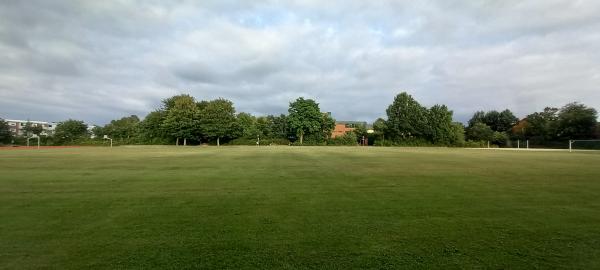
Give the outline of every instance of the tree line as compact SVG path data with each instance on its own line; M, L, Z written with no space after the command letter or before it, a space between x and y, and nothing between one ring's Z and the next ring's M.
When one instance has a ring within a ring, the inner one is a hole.
M103 126L96 126L90 132L83 121L70 119L59 123L52 135L43 137L45 144L101 144L105 135L112 139L118 144L170 144L183 145L212 144L219 145L223 143L244 145L260 143L265 144L333 145L356 145L365 137L371 144L384 146L401 145L424 146L482 146L488 143L499 146L510 146L513 140L530 140L540 145L564 144L564 140L600 138L600 127L597 122L597 111L580 103L570 103L561 108L548 108L519 119L508 109L501 111L476 111L466 125L453 120L453 111L444 105L423 106L408 93L404 92L397 95L386 110L386 118L379 118L369 126L356 126L354 131L339 137L330 138L336 122L329 113L322 112L315 100L300 97L289 103L288 114L257 116L243 112L236 112L233 102L221 98L213 100L198 100L187 94L177 95L163 100L161 106L142 119L133 115L114 120ZM13 138L5 121L0 118L0 142L5 144L20 138ZM25 136L40 135L42 128L28 124L24 128Z
M600 139L600 126L597 121L597 111L593 108L588 107L583 104L574 102L567 104L561 108L547 107L542 112L535 112L522 119L518 119L508 109L501 112L495 111L490 111L486 112L480 111L476 112L468 122L466 130L468 139L475 141L490 141L494 144L501 146L510 146L511 141L518 140L524 141L527 140L536 145L547 146L564 146L564 141L568 140L587 139Z

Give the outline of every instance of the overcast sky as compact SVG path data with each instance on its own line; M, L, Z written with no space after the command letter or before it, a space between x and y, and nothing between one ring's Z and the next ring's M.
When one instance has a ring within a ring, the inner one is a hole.
M452 108L456 120L465 121L474 111L509 108L520 117L548 106L560 106L576 100L600 110L600 0L483 1L284 1L264 1L102 1L2 0L0 4L0 117L22 119L56 121L73 118L96 124L103 124L126 115L136 114L142 117L159 106L161 99L180 93L188 93L199 99L227 98L233 101L237 110L260 115L286 113L289 102L300 96L316 99L323 111L330 111L337 120L372 120L385 114L385 110L398 92L407 91L424 105L445 104Z

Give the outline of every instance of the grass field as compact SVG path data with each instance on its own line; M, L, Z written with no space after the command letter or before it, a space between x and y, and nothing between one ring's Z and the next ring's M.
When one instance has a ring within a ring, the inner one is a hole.
M558 268L600 269L600 152L539 152L420 148L296 147L117 147L0 151L0 269L163 268L177 269L194 268L374 269L397 268L507 268L511 269Z

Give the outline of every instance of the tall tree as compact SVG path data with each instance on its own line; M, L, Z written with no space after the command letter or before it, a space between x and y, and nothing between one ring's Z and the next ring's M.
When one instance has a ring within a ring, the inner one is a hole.
M439 144L448 145L452 144L455 138L454 130L452 120L452 112L444 105L435 105L429 109L427 114L428 120L428 136L430 141L435 144Z
M531 114L526 117L527 124L525 128L525 135L528 137L537 139L543 141L551 140L556 137L557 133L558 108L547 107L541 112L536 112Z
M240 136L243 138L250 139L254 139L261 134L260 133L260 132L257 125L257 118L248 113L242 112L237 115L237 123L240 129Z
M268 117L260 116L262 117L257 117L255 123L258 133L261 137L268 138L273 138L273 137L271 133L273 123L272 123Z
M557 125L558 131L558 135L560 138L571 139L587 139L594 138L597 121L597 111L593 108L588 107L582 104L574 102L576 103L570 103L561 108L558 114Z
M288 139L290 131L290 130L287 117L285 114L282 114L278 116L269 115L267 118L270 123L270 133L272 137L273 138L284 139Z
M104 127L100 126L94 126L91 131L92 135L96 137L100 137L100 138L108 133L104 132Z
M464 145L465 141L465 129L462 123L457 122L453 122L451 126L451 144L456 146L460 146Z
M188 95L180 95L165 100L163 103L167 112L164 120L161 126L165 133L174 138L176 138L177 144L179 144L179 139L183 137L185 145L188 138L197 138L199 134L199 126L198 122L200 114L195 99Z
M477 123L486 123L486 113L483 111L476 111L472 117L468 122L468 127L472 127Z
M320 140L325 141L330 138L334 128L335 128L335 119L333 119L329 113L322 113L321 132L322 138Z
M468 121L469 127L473 127L475 123L483 123L489 126L493 131L504 132L510 131L513 126L518 123L518 119L510 110L506 109L505 111L499 112L494 110L486 112L480 111L475 112L472 118Z
M494 132L489 126L485 124L480 122L476 122L473 126L469 127L466 131L467 138L471 140L480 141L491 141L493 138Z
M107 135L108 135L112 138L117 139L129 139L137 135L138 125L140 122L139 118L135 114L130 116L121 118L117 120L113 120L108 124L104 127L102 131Z
M10 131L10 129L8 124L4 119L0 118L0 143L10 143L10 142L12 138L12 134Z
M166 134L162 128L162 124L165 118L166 118L167 112L163 110L157 110L152 112L151 112L139 123L138 128L139 135L141 140L145 143L155 143L157 140L162 142Z
M82 121L70 119L60 123L57 125L54 133L54 137L58 139L56 140L63 143L66 142L73 142L77 139L80 139L88 135L87 125Z
M386 111L388 118L386 125L390 138L399 139L403 139L415 137L417 138L425 136L428 127L427 122L427 109L419 104L413 97L405 92L403 92L396 96L392 104L388 107Z
M217 99L207 103L205 107L202 111L201 126L204 135L212 139L216 139L217 145L220 146L220 139L226 137L231 137L235 134L237 125L236 121L235 110L231 101L224 99Z
M386 125L386 121L382 118L378 118L373 124L373 128L375 132L375 135L379 136L383 142L385 139Z
M495 131L502 132L506 132L510 131L513 126L517 124L519 120L510 110L507 109L499 113L498 118L495 124ZM494 127L491 128L494 129Z
M305 135L315 133L321 131L323 119L323 115L320 111L318 104L314 100L310 99L305 99L301 97L290 103L288 111L289 113L288 120L290 128L295 131L296 135L300 137L300 144L303 144L303 140Z

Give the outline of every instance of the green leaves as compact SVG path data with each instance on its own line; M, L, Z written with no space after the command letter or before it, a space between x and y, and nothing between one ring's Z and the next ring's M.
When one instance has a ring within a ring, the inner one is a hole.
M290 103L288 111L289 112L288 121L290 127L300 139L300 144L302 144L305 135L310 135L321 134L316 138L323 140L329 137L335 125L335 121L327 114L321 113L317 103L314 100L301 97Z
M405 139L415 137L424 137L427 127L427 109L421 105L411 96L405 92L403 92L396 96L393 103L388 108L386 112L388 116L387 125L390 138L397 139Z
M8 123L1 118L0 119L0 143L9 143L12 138L12 135L10 131Z
M499 112L494 110L486 112L480 111L476 112L473 116L468 123L470 128L477 123L482 123L487 125L494 131L501 132L505 132L510 131L513 126L516 125L519 119L516 117L514 115L510 110L506 109L505 111Z
M470 140L479 141L491 141L493 137L494 133L494 132L489 126L485 124L480 122L477 122L467 129L467 136Z
M557 122L558 134L559 137L569 139L587 139L595 137L595 131L597 123L597 112L594 108L586 107L584 104L576 103L570 103L561 108L558 114Z
M167 111L166 116L161 125L161 128L170 136L176 138L197 138L199 127L199 122L200 112L194 98L188 95L178 95L164 101L164 107Z
M130 115L132 116L122 118L118 120L113 120L108 124L102 128L95 128L92 130L96 136L109 135L111 138L120 140L127 139L137 136L138 126L140 119L135 115Z
M464 131L460 128L452 124L452 112L444 105L436 105L428 109L420 104L411 96L405 92L396 96L393 103L387 109L388 120L384 122L380 119L374 123L374 129L379 133L383 132L389 138L396 141L423 139L434 144L443 145L457 144L461 139Z
M223 99L217 99L207 103L205 107L201 110L200 125L200 129L203 135L209 138L221 138L229 136L232 137L236 130L236 121L235 110L231 101Z
M55 129L54 136L58 142L65 142L69 141L72 142L77 139L84 137L88 134L87 129L87 125L82 121L70 119L65 121L58 124Z

